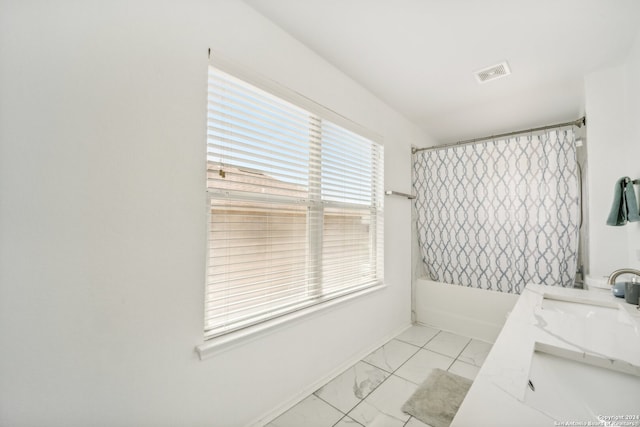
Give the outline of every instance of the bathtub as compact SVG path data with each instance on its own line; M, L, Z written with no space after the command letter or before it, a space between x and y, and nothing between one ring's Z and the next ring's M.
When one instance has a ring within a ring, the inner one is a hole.
M437 282L424 278L419 278L415 280L414 299L415 318L418 323L458 334L490 343L494 343L502 328L508 315L513 308L519 295L454 285Z

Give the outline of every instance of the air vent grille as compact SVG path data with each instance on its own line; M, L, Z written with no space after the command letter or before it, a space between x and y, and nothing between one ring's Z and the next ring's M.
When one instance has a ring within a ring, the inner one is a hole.
M479 83L485 83L489 81L501 78L511 74L508 64L505 62L501 63L475 72L475 76Z

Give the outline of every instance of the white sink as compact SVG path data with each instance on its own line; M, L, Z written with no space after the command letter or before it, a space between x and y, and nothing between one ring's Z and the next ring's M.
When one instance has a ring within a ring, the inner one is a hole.
M612 360L597 356L572 351L536 342L531 361L529 375L530 384L525 385L524 403L558 421L576 421L583 422L605 420L597 418L604 416L633 416L638 414L640 395L640 367L625 362ZM620 418L620 422L628 421ZM622 424L611 423L613 426Z
M596 301L584 299L577 297L564 297L556 295L544 294L541 306L542 311L549 311L582 319L599 321L603 320L608 321L615 321L625 315L618 304L605 301Z

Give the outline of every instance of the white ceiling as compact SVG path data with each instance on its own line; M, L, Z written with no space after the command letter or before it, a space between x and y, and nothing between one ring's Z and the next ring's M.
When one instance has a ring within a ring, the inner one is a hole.
M583 75L599 68L613 65L624 60L640 27L640 0L244 0L251 6L400 112L441 143L574 120L584 113ZM513 74L481 85L476 82L473 72L506 60Z

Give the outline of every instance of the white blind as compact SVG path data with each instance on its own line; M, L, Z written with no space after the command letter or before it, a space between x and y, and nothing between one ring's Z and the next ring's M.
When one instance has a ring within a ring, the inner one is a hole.
M382 220L383 149L379 144L333 123L329 120L268 93L210 65L208 87L207 171L207 189L209 205L208 254L205 314L205 336L209 338L242 328L381 283L383 279Z

